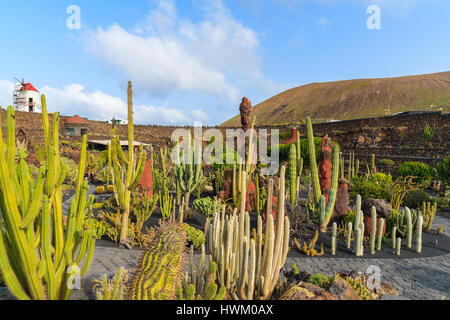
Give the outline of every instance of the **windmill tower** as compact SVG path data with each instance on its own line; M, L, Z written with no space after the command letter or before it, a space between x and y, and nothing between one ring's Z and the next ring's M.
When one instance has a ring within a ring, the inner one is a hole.
M13 101L14 107L16 111L29 112L35 112L40 113L42 112L40 104L40 94L38 90L30 83L25 83L22 77L22 81L16 80L18 83L15 87L13 97Z

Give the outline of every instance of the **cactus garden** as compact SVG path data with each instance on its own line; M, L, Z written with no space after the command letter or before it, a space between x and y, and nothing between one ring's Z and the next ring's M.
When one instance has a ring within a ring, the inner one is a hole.
M450 292L450 102L449 42L436 40L448 38L450 1L368 1L330 0L248 1L210 0L94 1L78 0L78 3L16 0L0 4L0 28L5 50L0 50L0 156L0 302L37 301L88 301L103 312L102 303L119 306L132 300L145 300L146 315L164 305L164 315L213 317L226 309L226 316L283 313L286 305L294 305L294 316L302 317L304 301L328 301L449 300ZM310 308L318 316L326 308Z

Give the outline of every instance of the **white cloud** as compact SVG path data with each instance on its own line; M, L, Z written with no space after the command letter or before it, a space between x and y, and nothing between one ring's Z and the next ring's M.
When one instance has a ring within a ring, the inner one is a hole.
M79 84L70 84L61 89L45 86L39 91L46 96L47 108L49 112L59 112L63 115L73 115L77 114L92 120L101 120L110 119L113 117L127 119L127 103L120 98L112 96L99 90L91 90ZM201 109L192 111L192 116L186 115L182 110L165 106L156 106L140 104L134 105L134 122L137 124L185 124L208 119L206 115ZM15 83L0 79L0 105L5 107L12 104L12 95Z
M108 67L123 72L139 88L148 92L154 96L165 96L173 91L197 92L216 96L227 101L236 103L243 97L239 89L242 82L252 83L254 87L266 88L264 84L270 81L263 76L261 69L261 60L257 52L259 44L257 34L232 17L229 11L220 0L212 0L200 7L205 17L202 21L194 22L180 18L173 1L161 0L158 7L150 12L146 20L135 27L134 32L126 30L117 24L104 29L99 28L87 37L86 48Z

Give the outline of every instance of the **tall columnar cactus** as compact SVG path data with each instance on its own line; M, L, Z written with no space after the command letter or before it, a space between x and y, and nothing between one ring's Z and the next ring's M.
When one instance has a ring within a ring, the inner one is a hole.
M437 202L435 202L432 206L430 202L423 202L422 207L422 214L424 218L423 222L424 228L428 233L431 229L432 225L437 209Z
M358 226L355 230L355 235L354 239L355 245L355 255L357 256L361 256L362 254L362 250L361 245L362 247L361 236L361 230Z
M337 224L335 221L332 226L332 243L331 247L332 255L335 255L336 253L336 248L337 230Z
M139 260L138 267L132 278L131 284L127 291L127 300L174 300L181 289L182 285L182 280L183 256L186 244L186 236L182 225L176 222L172 221L160 226L154 233L149 235L150 238L143 254Z
M352 222L348 222L347 227L347 242L346 240L347 248L350 249L351 247L352 229Z
M407 248L411 248L412 244L413 226L411 212L409 208L407 206L405 209L406 213L407 231Z
M188 210L189 206L190 195L195 189L200 180L200 177L202 168L201 157L202 151L200 145L195 143L191 144L191 137L190 133L187 142L189 147L186 154L179 151L180 144L175 145L176 151L176 163L174 169L175 176L179 184L181 190L184 194L185 206L185 210Z
M60 158L59 147L59 113L53 114L53 129L51 133L47 112L45 96L41 97L47 168L41 167L36 182L33 178L25 161L26 151L18 151L18 164L15 163L15 131L14 108L9 106L7 112L7 147L0 138L0 209L1 213L0 226L0 268L5 283L12 295L21 300L70 299L73 280L77 276L82 276L89 270L93 255L95 240L92 231L84 228L86 206L92 205L93 197L86 199L88 186L84 179L87 139L85 135L83 139L75 198L71 201L66 228L63 221L62 200L62 184L66 176L66 170ZM0 129L0 137L4 135Z
M308 148L310 167L315 200L321 209L320 214L320 224L321 222L320 231L322 232L326 232L327 226L331 218L333 212L336 199L336 195L338 186L339 170L339 159L340 151L337 145L334 146L333 151L332 172L331 185L329 193L328 203L327 204L325 198L322 194L318 172L315 152L314 137L311 119L308 117L306 121L307 129Z
M331 188L329 194L328 203L325 208L325 206L321 206L320 203L324 201L325 197L321 194L319 205L319 207L323 208L324 210L321 209L320 214L320 222L321 224L320 228L321 232L326 232L327 227L332 215L336 201L337 190L338 186L339 165L339 148L336 144L333 151L333 166L332 175Z
M392 234L391 233L392 239L392 248L395 249L396 247L396 234L397 228L395 227L393 227L391 232Z
M289 164L290 186L290 199L291 207L295 207L297 200L297 185L296 187L297 179L297 158L296 145L291 143L290 147L289 160Z
M396 252L399 257L401 253L401 248L402 240L399 236L399 238L397 238L396 248Z
M355 172L354 176L358 176L360 164L359 159L356 159L355 168Z
M417 223L417 234L416 245L417 243L416 251L419 253L421 253L422 247L422 233L423 221L423 217L421 216L419 216Z
M370 244L370 248L371 254L375 254L375 242L376 238L377 222L377 215L376 208L373 206L371 209L371 225Z
M274 220L271 214L267 214L264 242L263 247L262 218L258 216L256 238L250 239L250 217L243 204L244 199L241 199L240 213L227 216L224 209L221 214L216 214L208 228L207 245L211 261L215 262L218 266L217 275L220 285L225 286L233 298L246 300L261 299L269 299L278 279L280 271L286 260L289 244L289 220L285 213L285 165L280 168L280 179L278 197L278 203L276 227L274 229ZM245 183L242 183L242 190L241 197L245 196Z
M377 170L375 162L375 155L373 152L371 155L371 175L372 175L376 174Z
M297 131L296 149L297 157L297 182L296 186L297 192L297 199L298 199L301 187L301 177L303 170L303 163L304 161L302 156L301 155L301 145L300 132Z
M202 245L201 255L196 268L194 265L194 260L193 256L194 252L194 247L191 245L189 258L190 274L186 273L185 277L184 290L186 300L221 300L225 297L226 291L225 285L218 288L216 281L217 269L217 264L214 262L210 262L208 267L206 264L205 257L205 246Z
M133 105L132 94L133 94L131 81L129 81L128 86L128 158L125 154L120 143L120 138L116 129L113 130L112 137L109 147L111 148L110 158L110 164L112 162L115 193L120 206L123 211L123 217L121 225L120 238L120 245L126 245L127 243L129 218L130 212L131 193L138 185L142 177L144 171L146 160L146 154L141 144L139 151L139 158L137 164L135 163L134 146L133 119ZM122 167L126 168L126 177L124 182L122 178L120 168Z
M381 251L381 247L382 243L383 233L385 221L383 218L380 218L379 222L379 226L377 242L377 250L380 251Z

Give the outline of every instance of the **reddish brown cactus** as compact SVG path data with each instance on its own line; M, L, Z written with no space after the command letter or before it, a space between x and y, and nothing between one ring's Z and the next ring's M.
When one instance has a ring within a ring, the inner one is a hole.
M319 165L319 172L318 172L320 184L321 191L325 198L325 205L329 204L328 203L329 192L331 187L332 167L331 155L332 151L332 143L330 138L327 135L322 138L322 159Z
M146 163L144 169L142 177L138 185L138 187L142 190L146 190L147 195L150 199L151 198L153 194L153 184L152 165L151 158L149 158Z

